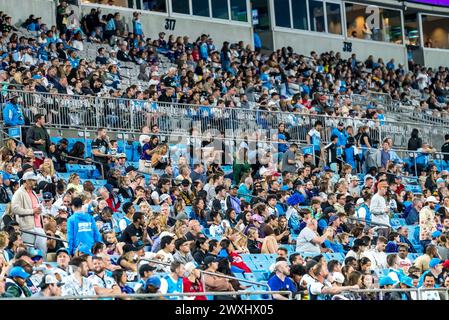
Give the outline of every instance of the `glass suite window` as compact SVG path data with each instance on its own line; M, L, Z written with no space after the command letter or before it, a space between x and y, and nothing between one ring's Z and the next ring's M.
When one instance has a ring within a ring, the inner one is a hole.
M178 13L186 14L190 14L189 4L189 0L172 0L172 8L173 12Z
M274 0L275 14L275 18L276 26L281 27L291 28L290 17L290 11L289 0L276 0L275 2Z
M228 1L226 0L211 0L212 6L212 16L215 18L224 19L228 20L229 18L228 5Z
M325 32L324 8L323 3L323 2L311 0L309 2L310 30L313 31L321 32Z
M208 17L210 16L209 7L209 1L207 0L192 0L192 14L195 15L199 16Z
M230 0L231 12L231 19L235 21L247 22L248 21L247 10L246 0Z
M341 12L341 8L339 4L333 3L326 3L327 28L327 32L329 33L341 35L342 33Z
M448 41L449 33L449 18L445 17L432 16L428 15L422 15L423 38L425 47L430 48L449 49L449 39Z
M292 7L293 23L293 28L303 30L308 30L307 11L307 7L306 0L291 0Z

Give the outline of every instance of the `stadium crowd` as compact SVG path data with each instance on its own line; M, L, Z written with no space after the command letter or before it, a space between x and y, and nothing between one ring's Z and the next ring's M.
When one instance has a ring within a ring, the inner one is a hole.
M157 124L144 127L140 139L138 167L127 164L127 156L108 135L107 129L99 128L91 146L97 173L104 171L106 180L98 187L93 177L81 180L79 172L67 170L69 164L88 165L83 143L76 143L69 152L67 138L53 144L46 128L46 116L37 112L28 122L32 125L25 135L24 143L6 140L0 152L0 203L6 204L0 235L0 293L2 297L57 296L105 296L137 293L162 293L166 299L178 299L177 292L234 292L249 289L244 279L266 280L271 291L286 290L302 299L397 300L444 300L446 295L436 289L449 287L449 172L437 168L427 157L433 150L415 134L409 141L409 149L421 151L424 160L416 165L421 191L415 192L405 190L413 171L392 149L391 139L372 141L365 126L356 134L337 122L327 145L321 140L322 123L318 120L307 134L307 140L316 149L311 153L302 153L297 143L289 142L288 127L279 125L279 139L272 149L265 145L253 151L250 143L242 142L232 156L232 172L225 171L225 163L197 152L208 143L190 141L187 152L175 155L163 141ZM157 40L145 39L137 13L133 21L133 33L127 33L119 14L103 17L97 9L79 21L63 1L58 7L57 25L47 30L39 18L32 17L22 26L40 33L37 39L17 36L10 17L1 13L1 59L0 78L7 88L17 86L27 91L90 95L97 94L155 101L180 102L209 106L248 108L251 102L261 108L349 116L377 117L377 111L362 110L345 98L340 106L339 96L373 90L389 93L394 98L403 98L412 87L434 96L446 77L445 69L434 71L418 67L408 75L401 66L370 59L362 63L354 56L345 61L336 53L312 54L311 58L297 55L288 47L267 57L243 44L225 44L219 52L206 34L192 43L187 37L167 40L162 32ZM16 95L8 95L3 107L3 121L8 126L25 125L27 116ZM120 62L133 62L140 65L140 79L149 83L149 88L141 91L136 85L121 89ZM77 50L82 50L85 40L105 44L94 61L77 59ZM163 75L158 73L158 55L166 55L176 66ZM274 256L269 268L259 269L247 256ZM330 106L320 98L324 92L336 95L336 102ZM404 289L381 294L356 289ZM425 73L429 82L421 88L418 74ZM425 288L420 297L409 288ZM272 294L273 299L287 299L283 294ZM214 299L239 299L237 294ZM370 152L376 143L380 145L373 157ZM200 300L211 298L205 295L190 298ZM66 181L60 174L68 171L70 175Z

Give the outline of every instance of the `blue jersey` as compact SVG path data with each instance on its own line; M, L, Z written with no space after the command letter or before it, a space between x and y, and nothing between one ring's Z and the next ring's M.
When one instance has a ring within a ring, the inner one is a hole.
M133 30L135 35L143 35L142 25L140 20L134 20L133 23Z
M275 275L268 280L268 284L272 292L273 291L291 291L293 295L295 295L297 291L296 287L291 278L287 276L283 281L276 275Z
M14 126L23 125L25 124L24 117L23 113L20 106L19 105L9 102L5 104L3 111L3 119L6 126Z
M321 137L320 132L313 128L308 133L308 134L310 137L311 143L317 151L321 150Z
M334 135L336 135L338 138L337 145L338 147L346 145L347 135L345 131L346 130L341 131L336 128L333 128L331 132L331 136Z
M182 277L179 277L176 283L170 275L168 275L163 278L166 280L167 284L167 293L182 293L183 291L183 284ZM170 300L179 300L182 298L179 296L167 296L166 298Z

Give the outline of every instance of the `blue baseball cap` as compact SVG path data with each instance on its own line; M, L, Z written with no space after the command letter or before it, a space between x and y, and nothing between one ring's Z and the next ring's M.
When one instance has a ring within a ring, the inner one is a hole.
M443 260L436 258L432 258L429 263L429 267L432 268L433 268L438 265L444 262L443 261Z
M150 285L156 288L160 288L161 285L161 281L159 277L153 276L149 278L148 278L146 282L145 281L145 286L150 286Z
M379 279L379 286L382 287L389 285L394 285L395 283L392 278L388 276L384 276Z
M442 232L438 230L436 231L435 231L431 234L432 238L437 238L442 235Z
M328 225L331 225L334 221L338 219L340 217L337 215L332 215L334 216L330 216Z
M441 183L445 182L445 180L441 178L438 178L436 181L436 183Z
M32 249L30 252L31 257L33 261L35 261L39 260L43 258L43 254L41 250L37 249Z
M16 277L24 279L26 279L30 277L30 274L25 271L23 267L16 266L11 269L9 273L9 277L13 278Z
M414 287L412 278L411 278L407 276L402 276L404 277L400 277L400 283L404 284L411 288L412 287Z
M281 191L288 191L289 190L289 186L288 185L284 185L281 187Z

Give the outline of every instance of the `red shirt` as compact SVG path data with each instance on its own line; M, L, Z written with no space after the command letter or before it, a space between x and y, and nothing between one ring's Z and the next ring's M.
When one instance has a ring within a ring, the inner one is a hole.
M232 252L229 254L232 259L231 265L239 268L243 270L248 273L252 273L251 269L244 263L242 258L239 254L235 252Z
M199 281L198 281L195 283L191 282L187 277L183 277L183 292L185 293L204 292L204 290L201 282ZM207 300L206 296L196 296L195 295L194 300Z

